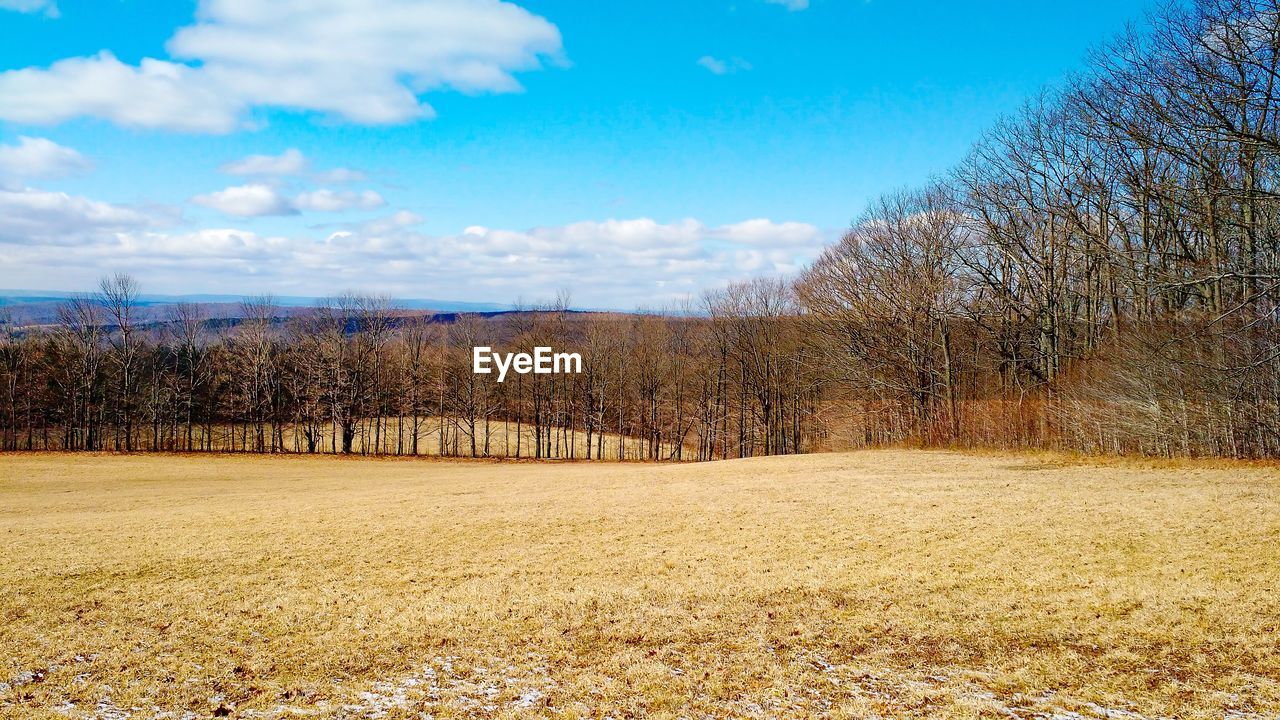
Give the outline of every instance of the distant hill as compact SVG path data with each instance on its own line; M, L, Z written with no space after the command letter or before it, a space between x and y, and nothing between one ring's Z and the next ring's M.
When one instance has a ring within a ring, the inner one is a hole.
M0 289L0 310L10 321L20 325L46 324L57 320L57 306L82 293L62 291L11 289ZM251 296L211 294L171 295L145 294L140 296L138 305L142 310L143 319L161 319L165 307L182 302L198 303L205 306L210 318L233 319L240 317L240 303ZM394 300L397 307L407 310L428 311L439 314L474 313L499 313L512 310L511 306L497 303L478 303L424 298L414 299L398 299ZM274 301L282 310L282 315L289 315L298 309L313 307L322 298L295 296L275 296Z

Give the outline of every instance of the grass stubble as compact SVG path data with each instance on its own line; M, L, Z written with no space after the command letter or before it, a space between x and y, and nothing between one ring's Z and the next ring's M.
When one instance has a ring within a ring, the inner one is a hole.
M0 455L0 717L176 718L403 717L715 718L734 717L1275 718L1280 710L1280 473L1266 467L1185 464L1150 467L1012 456L891 450L688 465L548 464L229 456Z

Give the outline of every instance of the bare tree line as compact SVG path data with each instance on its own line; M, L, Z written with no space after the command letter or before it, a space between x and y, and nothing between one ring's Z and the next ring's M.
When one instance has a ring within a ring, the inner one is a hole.
M323 301L307 312L282 313L269 296L245 300L233 322L210 319L199 304L174 304L160 322L139 323L139 284L129 275L104 278L97 293L66 302L53 328L7 328L1 349L4 411L0 440L4 449L430 455L601 460L702 460L808 450L817 442L807 418L814 413L819 393L806 367L788 286L780 282L759 282L709 296L703 316L646 314L569 313L567 297L545 307L493 316L463 315L448 323L397 308L389 297L346 295ZM471 371L471 349L482 345L525 353L538 346L577 351L584 357L580 374L510 374L505 381Z
M1161 10L1143 31L1133 31L1096 53L1088 70L1067 86L1045 94L986 134L960 166L928 188L891 193L871 206L849 234L806 273L798 288L830 359L844 362L839 384L859 440L1072 447L1091 451L1258 456L1280 455L1280 338L1277 334L1278 240L1280 4L1255 0L1202 0Z
M1095 54L1086 71L992 128L959 166L927 187L893 192L873 202L850 231L795 281L759 280L712 293L687 314L571 314L564 299L538 311L440 324L399 310L386 297L342 296L285 319L266 297L247 302L237 324L210 322L198 306L177 305L164 323L138 324L136 283L124 275L106 279L97 295L67 302L57 327L44 332L10 329L0 347L0 445L6 448L423 454L548 458L705 460L882 443L1073 448L1092 452L1269 457L1280 455L1280 89L1280 3L1273 0L1200 0L1171 5ZM468 353L476 345L527 351L538 344L582 353L581 375L517 375L502 383L471 372Z

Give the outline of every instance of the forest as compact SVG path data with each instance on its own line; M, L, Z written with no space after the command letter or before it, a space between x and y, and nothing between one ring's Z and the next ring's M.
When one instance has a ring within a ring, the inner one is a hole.
M1280 454L1280 163L1280 3L1255 0L1200 0L1168 7L1094 52L1083 70L988 130L960 164L925 187L897 189L872 202L843 237L797 277L756 279L709 292L678 312L588 313L570 311L567 298L518 312L442 318L399 308L389 297L339 295L303 312L283 313L269 296L247 300L234 319L210 317L200 304L173 304L158 318L139 314L140 282L126 274L107 276L97 291L63 304L56 324L5 326L0 338L0 446L6 449L424 454L588 459L710 460L872 445L1046 448L1167 456L1275 457ZM478 344L513 353L541 345L582 353L582 374L497 378L470 372L470 349Z
M438 315L399 309L389 297L347 294L288 317L268 296L245 301L234 319L210 319L205 306L189 303L168 304L157 319L141 320L139 283L128 274L105 278L98 293L65 302L51 327L10 329L3 351L6 410L2 435L5 449L289 452L586 459L696 460L798 452L816 447L811 422L819 397L791 306L781 304L791 294L783 282L758 283L708 298L713 317L572 312L563 298L545 307L495 314ZM497 376L472 372L473 347L526 352L540 346L570 349L583 355L581 373Z

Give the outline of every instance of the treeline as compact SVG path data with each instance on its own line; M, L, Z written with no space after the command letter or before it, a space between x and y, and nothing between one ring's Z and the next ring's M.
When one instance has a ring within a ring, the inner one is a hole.
M207 450L695 460L800 452L823 447L892 443L1073 448L1091 452L1276 457L1280 450L1280 1L1198 0L1165 8L1147 24L1096 52L1087 71L990 130L960 166L927 187L894 192L873 203L849 232L795 281L759 280L710 294L692 313L623 315L568 314L565 301L537 312L435 323L374 297L341 297L285 319L267 299L246 303L240 322L209 323L197 306L175 305L165 322L142 324L135 320L137 288L127 276L107 279L98 294L68 303L56 328L10 332L0 352L3 448ZM469 352L476 345L526 352L539 345L583 354L582 375L496 377L471 373Z
M544 308L492 316L464 315L449 323L400 309L388 298L348 295L325 301L307 311L285 314L267 297L246 301L233 321L205 317L203 305L174 303L160 321L139 322L139 283L123 274L102 281L99 292L66 302L55 325L43 328L7 328L0 350L1 447L5 449L373 454L586 459L698 460L800 452L817 443L813 421L820 389L808 370L786 285L762 282L709 297L704 316L570 313L563 299ZM511 374L500 384L496 375L472 373L472 348L487 345L500 352L532 352L538 345L582 354L581 374Z
M1096 52L1088 70L1067 86L1045 94L988 133L960 166L933 186L891 194L874 203L849 234L806 273L798 288L832 360L850 359L840 380L856 411L851 419L863 440L1004 445L1058 445L1091 451L1258 456L1280 455L1280 336L1277 331L1280 139L1280 4L1253 0L1200 0L1163 9L1148 25Z

